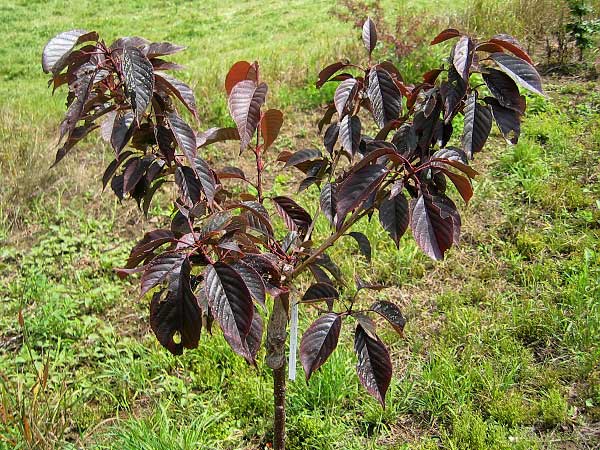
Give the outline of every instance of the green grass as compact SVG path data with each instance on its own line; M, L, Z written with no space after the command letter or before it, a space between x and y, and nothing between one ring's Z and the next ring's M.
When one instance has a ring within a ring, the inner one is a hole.
M75 26L97 29L109 39L122 34L138 34L189 46L176 60L189 66L183 77L194 84L207 126L219 124L225 109L222 96L213 94L231 61L259 58L272 92L271 103L285 108L290 117L277 148L318 145L313 116L298 110L319 104L324 96L307 85L322 64L360 48L354 31L329 16L330 3L301 1L261 3L225 1L215 3L171 2L154 11L150 2L81 2L72 4L23 2L0 6L0 26L9 45L0 48L4 63L1 69L0 146L0 241L0 448L181 449L263 449L271 439L272 379L263 363L255 370L231 352L218 330L212 337L203 331L200 347L176 359L162 349L149 330L147 299L138 299L136 280L121 282L111 269L122 265L140 230L158 225L142 221L131 204L120 205L99 192L98 169L110 153L94 139L56 170L46 170L53 157L52 138L62 110L60 97L50 97L39 64L39 51L50 35ZM418 251L410 235L403 238L397 251L380 226L357 225L372 240L374 263L369 267L350 238L331 253L350 283L355 273L395 287L364 299L386 298L399 304L409 319L404 341L381 323L381 336L390 344L395 372L385 411L360 387L355 375L351 323L345 323L340 346L307 386L301 376L288 387L288 436L290 449L491 449L596 448L600 410L600 182L597 172L600 122L598 90L594 83L549 83L550 100L531 98L521 143L509 148L495 136L487 152L473 163L482 173L471 205L460 207L464 215L463 243L442 263L433 263ZM294 189L295 177L283 173L274 178L273 193ZM218 162L229 157L220 147L208 156ZM301 311L301 329L306 328L315 314ZM158 204L154 206L160 222L168 212ZM326 234L328 225L320 220L316 231ZM303 200L317 196L311 189ZM25 327L18 324L21 309Z
M289 448L399 449L403 448L498 449L560 448L559 443L595 446L594 428L600 417L600 347L600 253L599 212L600 185L591 167L597 160L596 136L586 131L600 125L600 116L575 113L567 106L572 87L550 86L554 101L545 101L527 118L521 143L509 148L494 139L491 152L474 163L485 174L477 184L473 203L465 211L464 243L442 263L433 264L417 250L409 235L402 240L399 252L390 244L380 228L359 224L374 243L374 265L369 267L350 238L332 253L349 281L354 273L367 274L371 280L398 286L375 296L397 301L409 317L405 340L398 340L390 329L381 330L391 347L396 372L384 411L364 393L354 374L350 323L343 329L341 346L308 385L301 379L289 384ZM114 238L116 222L101 209L90 215L85 198L43 208L41 203L30 211L37 221L34 234L18 246L4 245L0 261L0 311L3 424L0 430L0 446L26 448L22 416L30 418L33 442L37 432L45 445L103 448L187 449L200 448L262 448L271 437L271 377L264 365L254 370L231 352L218 332L212 338L204 332L200 347L178 359L167 355L148 330L146 300L136 300L135 286L118 280L110 269L123 263L130 237ZM34 387L47 362L49 375L46 387ZM280 175L273 190L286 190L292 179ZM26 330L24 347L17 315L22 307ZM307 327L312 314L301 312L301 328ZM325 223L319 223L319 232L326 232ZM593 103L596 97L587 95L583 99Z

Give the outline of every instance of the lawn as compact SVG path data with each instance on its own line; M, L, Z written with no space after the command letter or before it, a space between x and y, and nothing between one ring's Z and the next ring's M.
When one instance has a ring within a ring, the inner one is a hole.
M1 46L0 171L3 176L0 193L0 448L173 449L264 449L271 439L272 379L263 363L255 370L232 352L218 331L212 337L204 333L199 348L177 358L166 353L149 330L147 299L138 299L136 283L119 281L112 269L122 265L141 228L151 228L131 203L117 204L110 193L101 193L100 166L111 156L106 146L93 137L56 168L49 171L62 108L60 96L51 97L39 64L41 47L49 37L67 28L97 29L108 41L119 35L141 35L156 40L169 40L189 48L175 59L189 68L180 76L194 86L205 128L225 122L224 96L214 94L230 64L239 59L258 59L273 94L268 101L285 109L287 117L279 149L319 144L310 109L330 96L311 87L320 66L339 57L358 55L357 31L331 17L332 2L293 0L285 2L149 2L17 2L0 6L0 22L5 44ZM600 447L600 182L598 166L600 143L600 90L596 81L546 79L547 99L531 97L520 143L509 147L496 133L486 152L472 163L481 173L470 206L461 205L464 225L462 244L441 263L433 263L418 251L410 236L404 237L397 251L380 228L360 224L373 243L373 264L369 267L350 239L333 253L350 285L355 272L394 287L372 295L398 303L409 319L403 340L389 330L382 335L391 346L395 372L385 411L363 391L356 379L349 327L332 359L307 384L300 378L289 384L289 449L583 449ZM274 194L292 188L293 176L280 172L269 183ZM217 162L236 157L235 149L222 147L206 156ZM169 213L166 203L153 206L160 223ZM302 330L314 316L309 311L301 316ZM320 222L316 231L326 233L326 223Z

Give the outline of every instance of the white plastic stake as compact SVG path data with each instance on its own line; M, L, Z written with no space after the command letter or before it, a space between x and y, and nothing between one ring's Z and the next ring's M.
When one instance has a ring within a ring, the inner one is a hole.
M294 302L292 306L290 326L290 349L288 365L288 379L294 381L296 377L296 364L297 352L298 330L298 303Z

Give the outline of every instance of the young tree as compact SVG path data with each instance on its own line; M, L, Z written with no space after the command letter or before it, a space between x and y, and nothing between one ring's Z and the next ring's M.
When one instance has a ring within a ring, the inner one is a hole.
M374 316L381 316L401 335L406 320L393 302L379 301L365 308L358 308L362 290L383 288L356 279L356 295L344 302L340 302L341 271L326 251L345 235L354 238L367 260L371 257L371 244L365 235L351 229L356 223L377 213L379 222L397 246L409 226L420 249L438 261L460 237L461 219L456 205L447 194L449 180L466 203L473 194L471 181L477 174L467 161L483 148L495 120L502 135L515 144L526 105L518 86L541 95L541 81L527 54L513 37L502 35L480 42L453 29L444 30L431 44L457 38L446 64L425 74L420 84L408 85L391 61L374 62L371 55L377 44L376 25L367 18L362 33L369 60L363 67L342 59L320 71L317 87L329 82L340 82L318 128L324 130L323 148L280 153L276 159L286 168L294 168L304 174L298 190L319 189L319 205L313 218L292 196L271 196L264 186L264 173L270 150L283 125L282 111L265 108L268 87L260 78L259 63L236 62L225 79L230 114L237 126L196 132L178 111L185 108L194 122L199 118L192 88L168 73L181 67L163 58L184 49L168 42L154 43L138 37L120 38L109 46L96 33L79 30L66 31L51 39L43 50L42 65L54 89L66 83L68 87L66 116L60 125L60 143L55 165L82 139L97 127L116 155L103 174L103 186L110 184L117 198L133 197L146 215L156 190L173 181L177 190L170 226L148 232L133 248L120 276L141 273L141 296L151 292L150 325L160 343L175 356L198 345L202 328L209 332L215 320L232 349L254 366L263 340L263 324L266 317L266 364L274 371L274 448L285 448L285 380L287 325L292 316L292 334L296 332L298 306L314 306L319 315L301 337L300 358L308 381L336 348L342 326L352 319L355 324L354 348L358 358L357 373L361 384L383 405L393 373L389 352L377 334ZM231 140L240 153L251 154L256 166L253 175L246 174L238 167L212 167L201 155L207 145ZM450 146L455 118L464 117L461 147ZM300 275L315 279L300 299L291 295ZM323 238L312 233L320 214L331 223L331 233ZM372 137L363 134L362 121L371 115L379 131ZM277 233L272 221L275 210L288 231L283 235ZM471 77L482 77L482 83L472 83Z

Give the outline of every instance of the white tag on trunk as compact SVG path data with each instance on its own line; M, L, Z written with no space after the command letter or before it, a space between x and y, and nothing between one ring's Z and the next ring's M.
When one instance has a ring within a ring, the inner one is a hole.
M294 381L296 377L296 367L298 332L298 303L294 302L292 305L291 317L290 326L290 348L288 366L289 373L288 376L290 380Z

